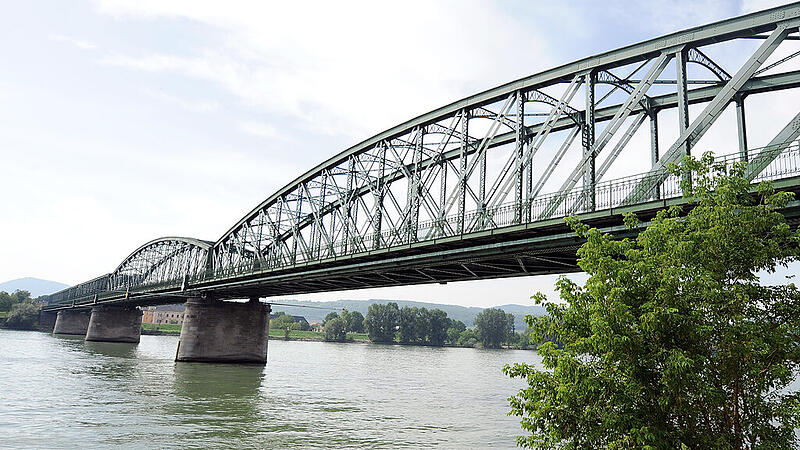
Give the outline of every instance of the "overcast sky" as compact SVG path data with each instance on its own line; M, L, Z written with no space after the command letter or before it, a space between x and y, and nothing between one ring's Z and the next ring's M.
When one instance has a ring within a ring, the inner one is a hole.
M407 119L470 94L586 56L686 28L785 3L774 1L574 1L552 2L511 1L287 2L101 0L81 2L43 1L5 2L0 20L0 168L0 281L30 276L74 284L113 270L134 248L156 237L174 235L214 240L271 193L311 167L355 143ZM316 300L381 298L418 300L474 306L525 303L535 291L552 292L553 276L306 295L300 298Z

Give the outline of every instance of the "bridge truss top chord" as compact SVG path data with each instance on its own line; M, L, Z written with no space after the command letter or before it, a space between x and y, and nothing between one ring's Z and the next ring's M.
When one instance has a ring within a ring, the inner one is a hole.
M791 119L765 149L749 149L746 133L745 98L751 95L800 87L800 71L780 71L800 55L798 50L765 65L779 47L793 45L800 25L800 2L682 31L574 62L482 92L420 116L370 138L342 152L305 173L262 202L213 243L172 237L149 242L129 256L113 273L54 295L50 300L66 302L93 294L146 289L212 291L218 296L242 295L242 290L223 291L219 286L320 264L330 266L380 254L388 265L394 256L408 256L419 243L459 241L464 248L501 229L546 221L554 218L679 196L679 183L665 168L688 154L729 105L736 105L739 148L735 159L748 164L747 172L752 180L798 176L797 139L800 134L800 113ZM647 173L606 182L604 178L632 152L644 153L652 164ZM748 52L738 67L722 65L712 57L725 45ZM666 110L676 110L678 136L661 149L666 140L658 114ZM352 288L360 283L326 284L322 276L316 290ZM423 272L418 279L394 280L396 284L439 281L437 277ZM646 121L649 125L649 145L635 138ZM702 112L690 117L689 105L702 105ZM268 291L253 288L252 295Z

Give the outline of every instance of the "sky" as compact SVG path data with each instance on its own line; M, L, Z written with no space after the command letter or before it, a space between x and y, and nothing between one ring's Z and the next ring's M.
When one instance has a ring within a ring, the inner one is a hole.
M785 3L764 0L639 2L623 0L546 2L473 0L378 2L370 1L268 2L175 0L6 2L0 21L0 168L0 281L30 276L74 284L113 270L128 254L143 243L161 236L187 236L214 241L262 200L300 174L338 152L400 122L476 92L574 60L661 35ZM404 299L483 307L511 303L526 304L537 290L552 296L555 276L532 277L314 294L295 297L308 300L361 299Z

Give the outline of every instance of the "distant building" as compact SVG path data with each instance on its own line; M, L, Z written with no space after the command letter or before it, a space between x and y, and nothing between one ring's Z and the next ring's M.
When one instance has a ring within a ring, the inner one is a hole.
M141 308L143 313L142 318L142 323L165 324L182 324L184 319L185 305L178 304L176 305L165 305L145 307Z

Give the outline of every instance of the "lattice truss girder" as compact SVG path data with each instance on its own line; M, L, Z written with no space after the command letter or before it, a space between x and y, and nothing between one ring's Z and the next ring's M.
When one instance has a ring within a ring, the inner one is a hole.
M666 165L681 159L731 102L741 102L763 80L773 89L792 88L800 84L800 74L791 71L761 75L800 55L800 51L764 67L763 63L798 26L797 11L774 15L760 26L711 36L688 31L670 40L665 38L656 49L643 45L640 52L614 61L577 65L573 71L507 89L491 97L477 96L457 103L442 114L402 126L347 151L288 186L259 206L214 245L212 266L216 275L285 268L300 264L531 222L628 203L643 202L665 194L676 181L664 173ZM650 174L602 184L603 178L626 150L651 154L654 165ZM710 57L704 47L740 42L744 37L762 40L741 67L725 67ZM663 152L659 151L658 113L665 109L678 109L680 136ZM798 135L790 123L773 144L781 149L763 154L774 157ZM650 122L650 145L645 148L629 148L644 122ZM542 195L555 173L566 173L559 189ZM688 104L703 102L706 109L693 121L689 122ZM742 158L747 159L747 142L740 142ZM153 254L130 264L148 264ZM564 157L577 151L579 159ZM759 167L771 164L762 157ZM164 273L176 268L165 264ZM132 271L142 277L141 268Z
M108 277L108 291L123 291L140 287L149 286L180 285L190 279L195 279L205 275L209 267L209 257L210 244L206 242L183 238L162 238L148 243L138 249L126 258Z

